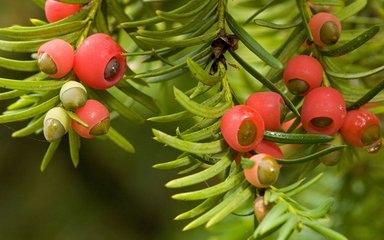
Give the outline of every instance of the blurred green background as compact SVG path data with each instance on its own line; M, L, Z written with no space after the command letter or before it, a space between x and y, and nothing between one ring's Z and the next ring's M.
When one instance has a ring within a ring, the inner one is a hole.
M39 170L41 161L48 144L41 136L18 139L10 138L11 133L23 125L13 124L0 124L0 239L19 240L23 239L38 240L80 240L93 239L97 240L146 239L174 240L183 239L224 239L239 240L250 234L247 230L252 229L252 219L231 217L212 231L214 236L221 229L232 229L232 235L220 236L214 238L201 229L184 233L180 231L186 223L173 221L174 216L193 207L196 203L186 203L172 200L170 196L176 192L163 187L166 182L175 177L175 172L162 171L151 168L153 164L174 159L179 154L170 148L165 148L152 139L151 127L159 128L167 132L174 132L175 127L171 125L133 125L117 118L112 125L123 132L136 148L137 154L127 154L108 141L94 140L83 140L80 155L80 164L76 170L73 166L69 155L67 141L63 141L58 152L43 174ZM372 240L381 239L384 234L384 209L381 205L384 200L383 150L379 155L362 155L360 162L347 162L340 166L328 169L324 179L309 191L300 195L300 201L313 208L317 203L308 200L316 198L320 201L328 196L336 196L337 202L331 213L332 224L351 239L362 240ZM29 25L29 18L37 18L44 19L43 11L35 6L32 0L1 0L0 17L0 28L14 24ZM0 77L23 78L15 73L0 68ZM325 239L305 230L300 239ZM1 102L0 111L4 110L7 102ZM0 56L6 56L2 51ZM322 166L319 171L325 170ZM232 9L240 11L245 9Z

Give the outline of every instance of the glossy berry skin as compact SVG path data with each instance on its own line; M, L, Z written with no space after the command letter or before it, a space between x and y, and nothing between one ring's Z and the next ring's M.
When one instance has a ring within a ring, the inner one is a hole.
M86 138L93 138L97 135L91 133L97 125L101 123L104 131L98 135L104 134L108 131L109 125L109 112L107 108L102 104L96 100L90 99L85 104L85 105L79 108L75 111L76 115L84 122L88 125L88 128L85 127L73 120L71 122L73 128L81 137Z
M260 114L250 107L245 105L236 105L225 112L222 118L221 124L220 126L222 134L225 140L229 146L237 151L242 152L247 152L251 150L262 140L265 128L264 126L264 122Z
M340 132L344 140L349 144L356 147L365 147L368 151L373 153L379 150L381 146L381 124L379 120L376 115L363 108L354 110L348 111L346 118Z
M345 102L342 95L336 90L332 88L328 87L320 87L315 89L314 89L305 96L301 111L302 125L308 133L332 135L338 131L343 124L344 120L346 116L346 107Z
M262 153L267 154L275 158L279 159L283 159L284 157L282 152L278 145L274 142L272 142L263 140L258 144L257 144L253 150L257 152L258 153Z
M38 63L41 70L47 73L49 77L55 78L59 78L63 77L69 73L72 69L74 60L74 55L75 55L73 47L67 42L63 40L59 39L55 39L50 41L49 41L40 46L37 53L38 55ZM50 69L54 68L56 71L50 73L45 71L44 68L50 68ZM51 59L44 62L43 57ZM46 66L50 64L52 66Z
M266 131L267 130L276 131L280 130L281 126L281 118L284 114L285 103L281 96L277 93L273 92L256 92L249 96L245 104L253 108L260 114L264 121Z
M319 61L311 56L305 55L299 55L291 58L287 63L283 73L283 79L285 84L291 93L298 95L306 95L310 91L315 88L319 87L322 83L323 69Z
M340 22L334 15L325 12L321 12L314 15L310 20L308 24L312 35L314 43L318 46L323 47L334 44L338 41L342 27Z
M74 62L74 69L77 76L80 81L89 86L96 89L107 89L117 84L122 78L126 69L126 57L121 55L126 51L122 47L109 36L101 33L97 33L90 36L84 40L77 50ZM105 77L106 71L111 77L107 78Z
M72 4L64 3L53 0L46 0L45 5L45 14L47 19L49 23L55 22L63 19L73 14L81 9L82 5L78 4Z
M267 154L261 154L253 155L249 160L253 161L254 165L250 168L243 169L246 180L251 184L258 188L266 188L276 182L279 176L280 168L276 160L271 156Z

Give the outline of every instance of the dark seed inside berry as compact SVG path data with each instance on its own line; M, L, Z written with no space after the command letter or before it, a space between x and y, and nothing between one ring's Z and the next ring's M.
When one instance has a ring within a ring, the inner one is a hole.
M90 131L90 135L91 134L95 136L103 135L107 133L109 129L110 125L110 121L109 117L107 118L106 118L93 127Z
M105 69L104 74L104 78L108 80L109 79L115 76L118 72L120 67L120 63L118 59L114 57L108 62L108 63Z
M57 73L57 68L55 63L51 57L45 52L38 56L38 65L41 71L47 74L53 74Z
M278 164L276 160L272 158L268 157L266 157L259 163L258 168L258 178L260 183L264 185L270 185L276 182L278 178L280 169Z
M238 140L238 141L240 145L245 146L249 145L256 139L257 131L255 124L250 120L247 120L241 123L237 136Z
M305 93L309 88L309 86L306 81L299 79L293 79L288 82L288 86L287 86L289 90L292 94L299 95Z
M332 124L333 122L334 121L330 118L326 117L318 117L311 119L311 124L316 127L320 127L321 128L326 127Z
M327 45L331 45L335 44L338 40L340 36L340 32L338 27L334 22L328 21L321 27L320 34L320 39L323 43Z
M371 125L365 130L361 137L361 141L364 145L368 145L373 143L377 141L381 136L380 135L380 127L377 125Z

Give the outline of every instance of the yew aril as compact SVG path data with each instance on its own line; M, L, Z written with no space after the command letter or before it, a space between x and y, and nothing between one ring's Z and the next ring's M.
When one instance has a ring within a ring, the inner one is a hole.
M45 14L47 19L49 23L55 22L63 19L71 15L72 15L81 9L82 5L78 4L71 4L60 2L53 0L46 0L45 5Z
M253 166L251 168L247 168L243 169L246 180L253 185L258 188L266 188L276 182L278 178L280 171L280 167L276 160L270 155L261 153L262 154L257 154L248 159L254 162Z
M222 134L225 140L229 146L237 151L242 152L247 152L253 149L257 144L261 142L265 129L263 120L259 113L250 107L245 105L236 105L225 112L222 118L221 124L220 126Z
M339 39L342 27L340 22L337 17L329 13L321 12L314 15L310 20L308 24L312 35L314 43L318 46L323 47L335 44Z

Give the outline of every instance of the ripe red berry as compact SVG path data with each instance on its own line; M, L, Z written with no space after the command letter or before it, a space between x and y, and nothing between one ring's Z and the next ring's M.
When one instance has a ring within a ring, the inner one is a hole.
M252 156L249 160L253 161L254 165L250 168L244 168L244 174L247 181L258 188L265 188L273 184L277 181L279 174L280 168L276 160L272 156L265 154L259 154Z
M245 105L236 105L226 111L222 118L221 124L220 126L222 134L225 140L230 147L240 152L247 152L251 150L262 140L265 128L264 127L264 122L262 118L259 113L250 107Z
M78 4L72 4L64 3L53 0L46 0L45 5L45 14L47 19L49 23L55 22L65 18L73 14L81 9L82 5Z
M258 144L256 146L253 150L257 152L258 153L262 153L267 154L275 158L282 159L284 158L283 154L281 150L278 145L274 142L267 141L263 140Z
M71 70L73 66L74 58L74 52L73 48L70 44L63 40L59 39L55 39L41 45L37 52L38 56L38 65L41 71L47 74L53 78L60 78L68 74Z
M353 146L359 147L363 147L367 150L372 153L377 152L381 147L381 124L377 116L365 109L361 108L354 110L348 111L348 112L343 125L340 130L341 135L346 142Z
M311 90L315 88L320 86L322 82L323 70L322 66L318 60L310 56L306 55L299 55L290 59L287 63L283 73L283 79L285 84L291 93L298 95L305 95Z
M256 92L249 96L247 100L246 99L246 104L254 109L260 114L264 121L266 131L267 130L278 131L281 127L281 121L285 114L286 109L285 108L285 103L281 96L277 93L273 92Z
M106 89L111 87L118 83L122 78L126 69L126 57L121 55L126 51L108 35L99 33L87 37L78 48L75 56L74 65L74 69L77 76L80 81L89 86L96 89Z
M343 124L346 114L346 107L345 102L341 94L336 90L332 88L328 87L320 87L314 89L307 94L304 99L301 112L302 124L305 130L309 133L322 134L331 135L335 133L340 129Z
M99 102L95 100L89 99L85 104L85 105L77 109L75 112L79 119L88 125L88 129L72 119L71 123L73 128L81 137L86 138L92 138L96 136L106 134L109 129L109 111L104 105Z
M338 40L340 36L341 28L341 24L339 20L334 15L325 12L321 12L314 15L313 16L308 23L310 28L311 34L312 34L314 43L319 46L322 47L335 44Z

